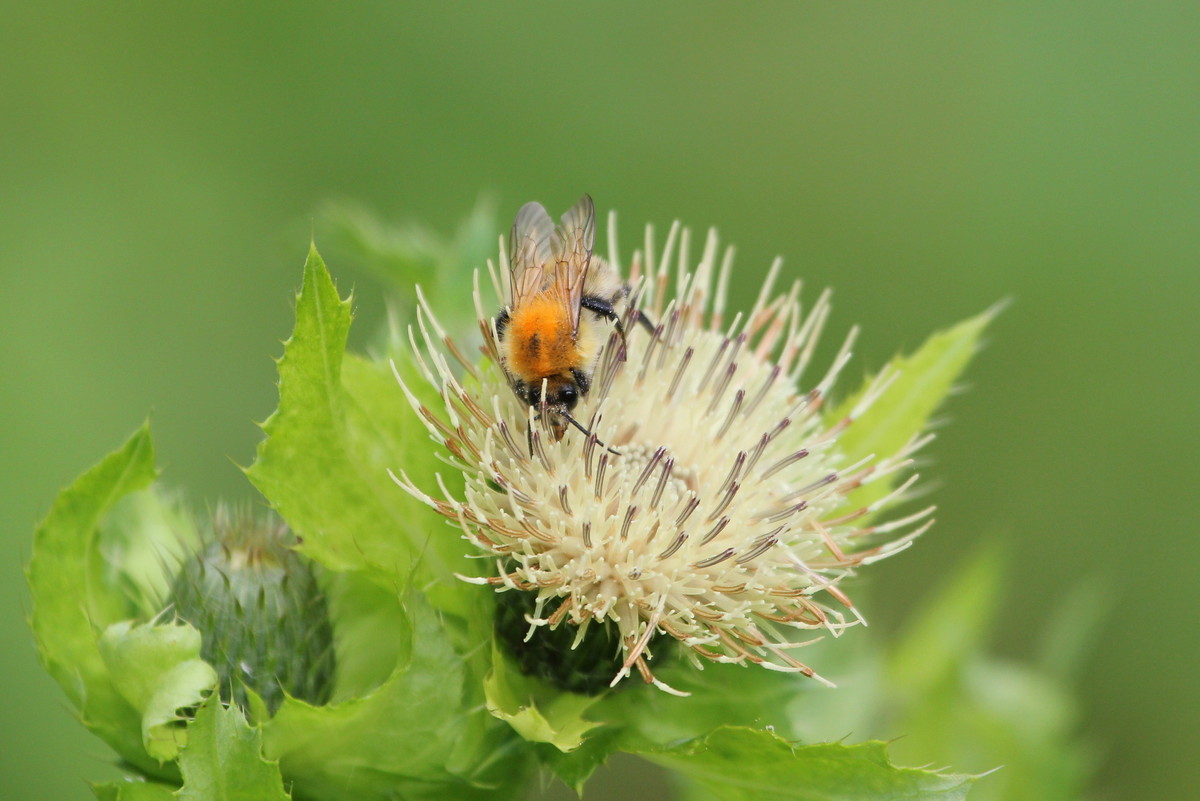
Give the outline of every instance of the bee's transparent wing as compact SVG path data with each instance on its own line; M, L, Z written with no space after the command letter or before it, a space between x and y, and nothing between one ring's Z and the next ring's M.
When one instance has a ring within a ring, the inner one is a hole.
M595 234L595 212L592 198L586 193L574 206L563 215L560 225L553 231L550 246L554 259L554 286L570 316L573 330L577 331L578 327L583 289L592 254Z
M513 307L519 306L522 300L538 294L543 289L545 270L552 260L552 240L555 235L555 226L545 209L540 203L530 202L522 206L515 217L509 239L509 261L511 288L511 300Z

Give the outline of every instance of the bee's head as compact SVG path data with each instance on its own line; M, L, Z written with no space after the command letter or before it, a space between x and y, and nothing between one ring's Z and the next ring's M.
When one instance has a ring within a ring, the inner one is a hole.
M572 377L552 377L545 379L545 404L542 400L542 383L535 384L517 379L511 381L511 385L518 398L537 410L537 418L548 425L555 441L561 440L569 426L575 427L586 435L591 435L590 431L577 421L571 414L589 386L588 377L572 371ZM532 427L530 427L530 452L533 453ZM599 443L612 453L617 454L616 450Z
M546 414L538 413L549 425L554 435L555 440L561 439L567 428L571 413L576 407L583 392L572 376L568 377L553 376L545 379L545 403L543 407L543 382L512 381L512 388L517 396L531 407L540 408Z
M556 440L561 439L565 433L569 422L585 431L570 415L578 403L581 393L579 387L573 383L565 382L553 387L547 386L546 407L550 415L548 421L553 432Z
M547 400L551 406L561 406L567 411L572 411L575 407L579 399L580 394L578 389L574 384L566 383L558 387L552 396L548 393Z
M577 404L582 393L579 387L572 378L563 378L553 377L546 380L545 393L545 399L547 407L552 410L573 411ZM542 382L514 381L512 385L515 393L521 400L531 406L538 406L542 401Z

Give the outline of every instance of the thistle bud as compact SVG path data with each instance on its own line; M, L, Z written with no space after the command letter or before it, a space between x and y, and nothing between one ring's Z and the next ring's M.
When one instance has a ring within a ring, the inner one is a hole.
M168 600L178 618L191 624L203 634L201 656L219 672L221 698L248 710L248 689L259 695L272 715L287 694L317 705L325 703L331 694L335 659L327 602L307 560L291 548L296 542L287 525L274 516L257 517L249 512L219 507L214 515L211 541L193 556L185 560L174 581Z

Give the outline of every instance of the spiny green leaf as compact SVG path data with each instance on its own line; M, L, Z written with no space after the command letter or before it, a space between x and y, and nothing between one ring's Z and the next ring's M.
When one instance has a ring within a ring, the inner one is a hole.
M148 756L141 742L141 715L118 691L97 645L101 629L132 614L131 604L118 587L97 546L97 530L106 514L120 498L147 486L155 479L154 452L147 422L124 444L60 493L46 519L38 526L27 574L33 602L32 626L44 666L62 687L85 725L129 762L149 775L170 778L174 772Z
M983 331L1000 310L998 305L947 330L935 333L912 355L897 355L887 367L898 375L890 386L838 439L838 444L850 464L873 454L877 460L894 455L927 428L931 416L949 393L977 349ZM894 484L894 476L868 483L850 494L848 503L855 506L866 506L888 494ZM859 390L834 409L829 416L831 423L847 418L867 393L873 381L869 378Z
M195 719L188 727L188 742L179 759L184 781L178 796L181 801L288 801L291 797L284 787L278 763L264 759L261 753L261 733L248 725L241 711L235 706L225 707L214 694L198 711Z
M411 473L434 473L436 466L425 430L405 400L388 367L344 354L351 319L350 300L341 300L320 256L312 249L305 264L303 285L296 302L296 326L279 362L280 404L263 426L268 437L259 445L257 461L246 471L249 478L300 535L302 552L333 570L367 570L384 585L393 588L407 584L415 575L439 607L462 612L467 589L453 578L454 572L470 572L461 537L426 507L400 490L387 474L389 469L404 469Z
M122 621L108 627L100 639L100 651L118 689L126 700L142 713L141 728L144 746L149 754L159 760L173 760L187 740L187 731L178 710L196 706L217 687L217 672L200 658L201 633L188 624L150 624L136 625L131 621Z
M975 778L895 766L889 761L884 743L870 742L851 746L833 743L796 746L767 731L723 726L703 738L671 748L644 753L645 758L683 773L722 801L758 801L769 799L796 801L952 801L965 798Z
M445 620L417 594L406 596L403 608L388 614L398 625L389 635L404 642L393 650L402 660L383 684L363 696L319 708L289 697L264 728L266 754L281 760L285 772L303 797L352 797L357 799L424 798L486 798L523 780L529 754L520 750L517 737L487 714L478 695L478 680L466 681L468 661L452 647Z
M600 724L585 719L581 716L599 700L600 696L586 696L547 687L533 679L523 676L510 664L498 646L493 644L493 668L483 682L489 712L508 723L526 740L550 744L564 752L579 748L587 732Z
M565 752L550 744L541 744L538 748L539 758L550 767L556 776L579 795L582 796L585 783L598 768L605 764L609 757L620 749L623 731L618 727L604 727L589 732L587 737L577 749Z

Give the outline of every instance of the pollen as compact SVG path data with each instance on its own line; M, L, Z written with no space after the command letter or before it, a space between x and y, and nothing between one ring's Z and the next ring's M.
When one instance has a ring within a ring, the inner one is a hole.
M931 508L890 523L873 524L875 513L909 494L915 475L869 507L853 509L847 496L854 488L907 471L922 438L888 458L850 461L838 447L839 436L881 395L893 376L880 372L850 416L828 420L826 402L855 340L852 330L831 363L816 371L813 351L830 312L828 292L802 312L798 282L781 295L773 292L781 263L774 263L754 305L746 314L730 314L725 307L733 256L710 230L697 263L689 262L690 233L676 224L660 252L648 231L645 250L632 256L629 273L640 310L655 323L652 334L635 328L631 303L626 348L614 333L600 349L591 391L575 411L590 433L573 431L557 440L534 410L514 397L497 365L537 340L536 366L560 355L542 343L561 330L556 316L534 304L512 319L505 343L496 342L477 275L475 301L484 338L485 364L460 366L475 376L468 391L444 354L459 354L422 298L414 345L419 366L444 399L444 410L430 414L406 385L403 390L466 483L463 497L433 496L402 471L396 483L457 525L472 548L493 558L494 574L465 580L535 597L530 628L574 626L576 645L598 624L618 630L622 657L611 683L615 684L636 672L646 681L674 693L654 675L652 645L658 635L678 639L692 663L739 662L821 678L794 653L821 633L837 636L862 619L839 584L857 568L905 549L930 523ZM502 304L507 266L502 248L499 266L489 263L491 284Z

